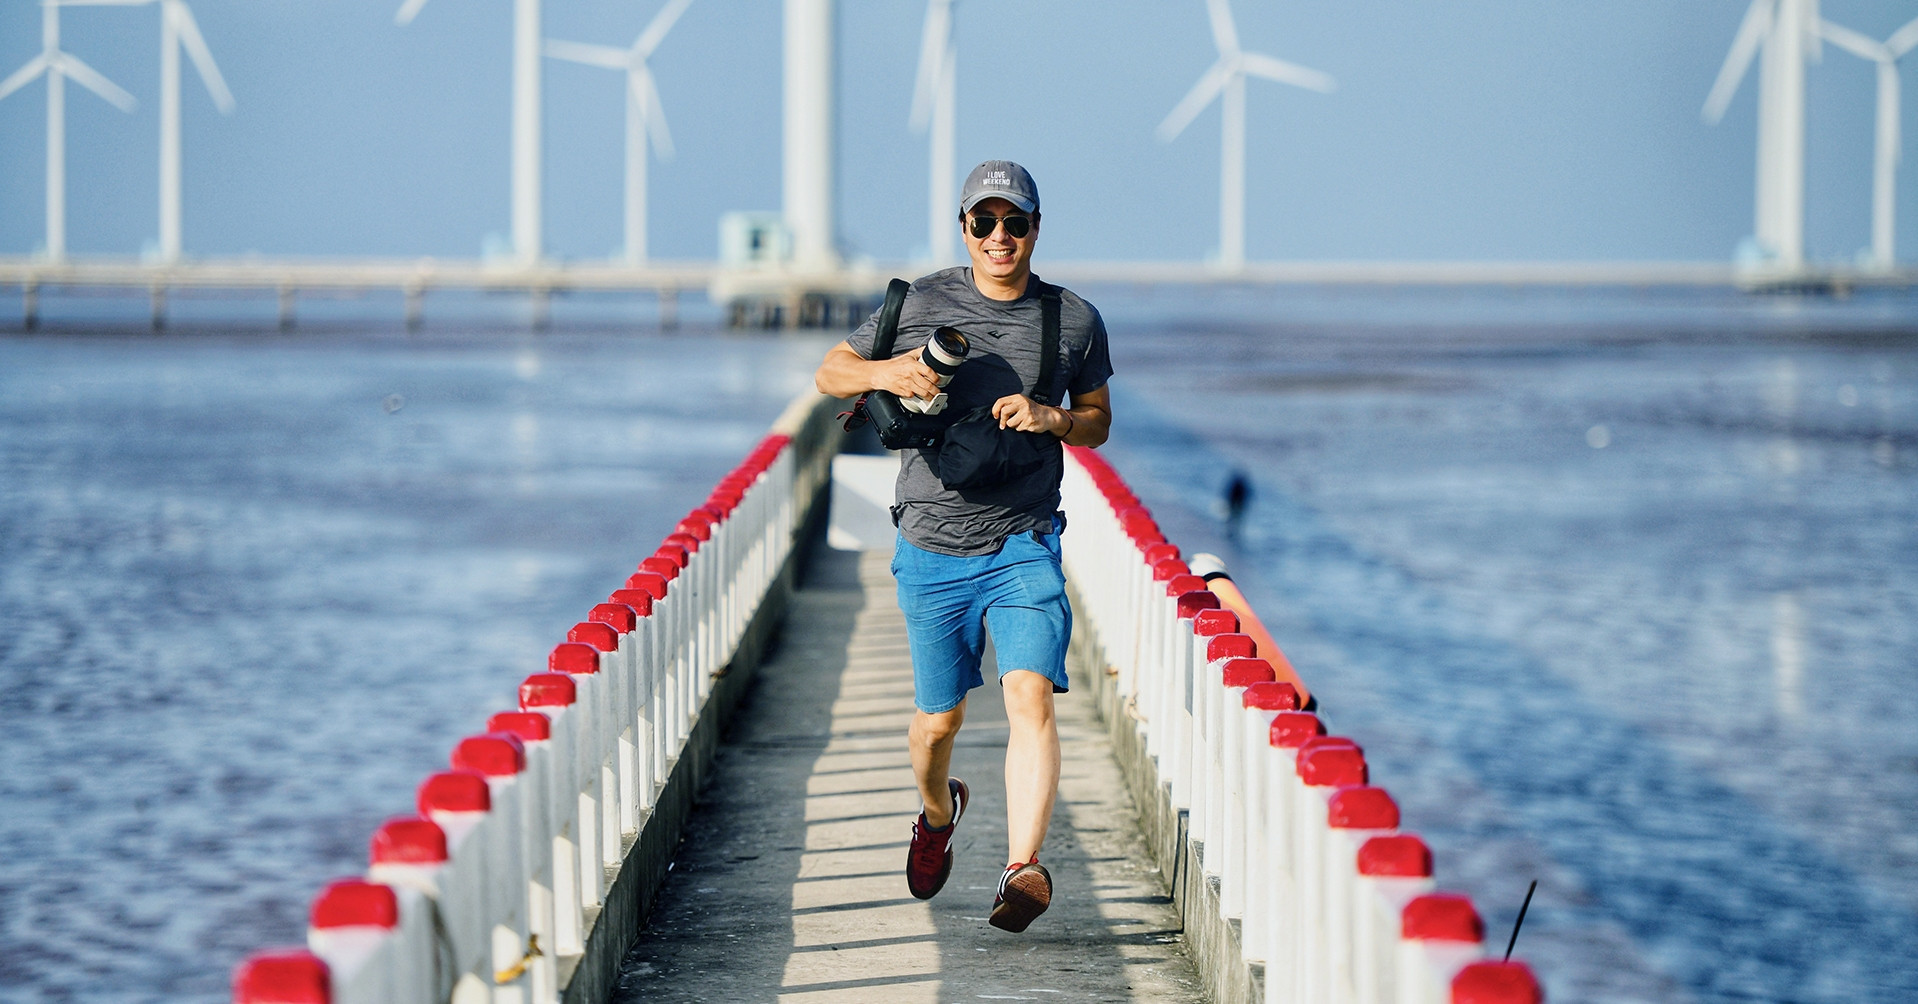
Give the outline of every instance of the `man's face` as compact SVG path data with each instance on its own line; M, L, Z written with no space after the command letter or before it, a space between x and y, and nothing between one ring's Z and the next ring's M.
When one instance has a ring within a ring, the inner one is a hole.
M1036 214L1028 214L1005 199L989 198L978 203L966 213L961 223L963 236L974 270L999 280L1014 281L1029 270L1029 263L1038 236L1039 222ZM1002 219L1008 216L1022 217L1030 219L1030 228L1024 238L1012 237ZM974 237L974 221L983 217L990 217L1000 220L984 237Z

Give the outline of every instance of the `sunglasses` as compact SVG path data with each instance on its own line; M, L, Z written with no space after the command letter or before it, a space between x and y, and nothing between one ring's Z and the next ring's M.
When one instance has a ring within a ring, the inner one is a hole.
M971 216L968 222L969 231L973 238L983 240L992 234L1000 223L1003 222L1007 235L1014 239L1023 239L1030 233L1032 221L1030 216L1022 215L1010 215L998 217L987 214Z

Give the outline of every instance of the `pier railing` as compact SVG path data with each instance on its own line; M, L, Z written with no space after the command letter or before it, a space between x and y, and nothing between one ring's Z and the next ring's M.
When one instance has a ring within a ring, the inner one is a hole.
M1401 827L1400 810L1384 788L1373 785L1359 744L1330 733L1325 716L1300 709L1310 694L1234 588L1215 591L1182 558L1116 471L1092 450L1071 449L1062 495L1072 524L1064 539L1064 559L1076 606L1073 679L1092 682L1164 872L1171 877L1189 945L1214 1000L1295 1004L1535 1004L1543 995L1527 965L1485 958L1483 921L1468 897L1437 890L1428 846Z
M519 684L517 705L491 716L483 730L456 743L446 768L419 785L416 814L390 820L372 835L368 871L330 884L313 900L306 948L257 953L235 970L234 1000L254 1004L441 1004L540 1003L602 1001L666 868L720 730L790 594L796 550L819 529L839 434L830 424L836 402L810 393L795 401L768 435L604 602L594 606L551 652L546 668Z

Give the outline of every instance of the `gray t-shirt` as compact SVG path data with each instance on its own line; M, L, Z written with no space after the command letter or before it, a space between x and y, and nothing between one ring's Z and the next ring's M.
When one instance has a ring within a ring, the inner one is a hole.
M973 284L970 266L958 266L927 275L914 282L902 306L893 355L919 351L937 328L950 325L967 335L972 351L947 387L949 414L958 415L1012 394L1032 394L1039 370L1042 339L1041 280L1032 275L1024 296L1015 301L996 301L981 295ZM1047 436L1046 465L1030 476L986 489L950 490L939 480L932 465L935 450L904 450L896 490L895 520L907 542L929 551L962 557L995 552L1009 535L1051 526L1051 516L1058 508L1064 456L1057 439ZM1060 350L1047 403L1064 407L1067 394L1082 395L1104 386L1112 374L1105 327L1097 310L1077 295L1061 287ZM871 359L877 312L847 338L850 349Z

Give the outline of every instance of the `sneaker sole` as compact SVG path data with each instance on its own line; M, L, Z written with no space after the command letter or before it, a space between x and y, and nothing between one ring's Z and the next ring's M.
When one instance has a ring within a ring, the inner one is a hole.
M1041 866L1020 871L1007 881L1001 900L994 908L989 919L992 926L1014 933L1023 932L1031 922L1048 909L1052 890L1049 876Z

